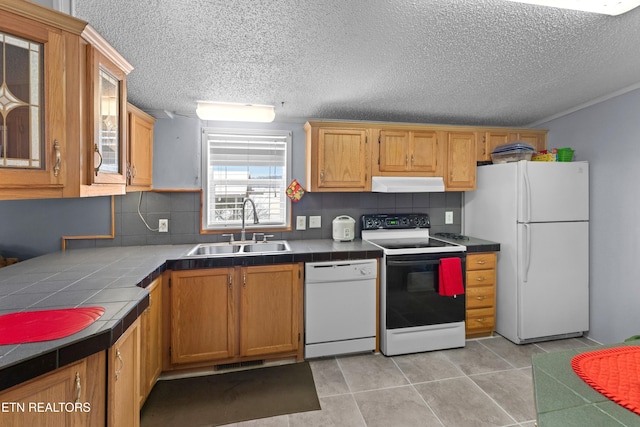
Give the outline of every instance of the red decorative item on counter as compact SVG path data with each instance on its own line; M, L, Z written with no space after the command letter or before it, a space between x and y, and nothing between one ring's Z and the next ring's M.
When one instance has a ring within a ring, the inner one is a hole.
M640 366L640 346L624 346L613 348L593 351L580 354L574 357L571 362L572 368L580 378L597 391L613 401L631 411L640 414Z
M78 332L87 327L103 315L105 308L95 306L87 307L10 313L0 316L0 345L19 344L45 341L63 338Z

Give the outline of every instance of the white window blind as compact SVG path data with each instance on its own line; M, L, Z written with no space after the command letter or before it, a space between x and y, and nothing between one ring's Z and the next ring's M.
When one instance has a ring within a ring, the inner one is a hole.
M252 204L247 203L245 211L245 222L246 228L284 227L289 225L289 204L285 192L289 180L291 160L291 133L287 131L222 129L204 128L203 133L203 191L206 209L203 213L203 229L239 228L242 221L242 205L245 198L251 198L255 204L259 220L258 226L253 224Z

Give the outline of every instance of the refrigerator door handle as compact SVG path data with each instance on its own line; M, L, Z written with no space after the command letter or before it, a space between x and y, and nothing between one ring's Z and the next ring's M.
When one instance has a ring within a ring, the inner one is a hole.
M529 224L523 224L524 226L523 253L524 260L523 258L524 269L522 279L524 284L528 281L528 273L530 268L531 260L531 232Z
M523 172L523 204L526 206L523 206L523 216L524 214L523 222L529 222L531 219L531 185L528 173L527 162L523 162Z

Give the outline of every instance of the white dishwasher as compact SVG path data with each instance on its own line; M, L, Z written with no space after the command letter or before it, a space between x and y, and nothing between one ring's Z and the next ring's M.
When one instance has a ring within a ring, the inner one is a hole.
M378 265L375 259L305 263L305 292L304 296L305 338L305 357L310 358L376 350L376 290Z

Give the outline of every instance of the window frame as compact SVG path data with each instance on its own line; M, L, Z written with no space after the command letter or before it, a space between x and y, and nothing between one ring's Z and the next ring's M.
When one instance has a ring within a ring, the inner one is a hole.
M280 231L288 231L292 229L292 213L291 202L286 195L286 189L292 179L292 162L293 154L292 131L288 130L268 129L203 127L201 135L201 219L200 224L201 234L217 234L238 231L242 228L236 221L213 226L209 226L209 190L210 173L209 164L209 134L216 133L235 135L259 135L284 137L286 154L284 167L286 171L282 183L282 196L284 200L284 207L285 211L282 217L283 222L276 224L261 223L253 224L252 217L252 206L247 207L249 214L245 223L245 229L252 232L258 232L267 231L271 232Z

